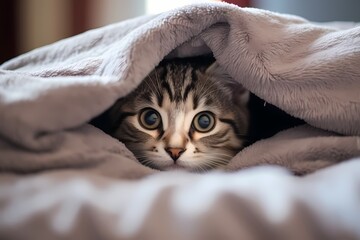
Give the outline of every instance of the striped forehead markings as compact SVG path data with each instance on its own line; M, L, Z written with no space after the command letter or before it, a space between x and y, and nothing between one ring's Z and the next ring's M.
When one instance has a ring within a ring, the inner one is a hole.
M173 94L170 87L169 83L165 80L165 81L162 82L162 86L166 91L168 94L170 101L173 101Z
M188 84L185 88L183 97L184 101L186 101L189 94L191 90L193 90L195 88L195 84L197 80L197 76L195 72L196 71L193 67L191 70L191 76L190 83L188 83Z
M198 80L197 69L190 65L178 65L170 64L157 69L152 77L149 77L148 87L151 89L151 93L147 91L148 96L142 96L146 99L149 99L149 94L151 97L151 102L161 108L164 108L168 110L173 107L180 106L177 104L183 104L186 110L187 109L195 110L203 105L211 105L212 101L211 96L206 96L202 101L201 92L202 92L206 95L207 84L202 84L200 87L200 93L196 89Z
M171 101L179 102L182 101L186 101L188 97L190 92L195 89L195 83L197 80L196 69L190 66L181 65L181 66L168 65L165 69L166 69L166 74L163 75L162 83L163 91L167 93Z

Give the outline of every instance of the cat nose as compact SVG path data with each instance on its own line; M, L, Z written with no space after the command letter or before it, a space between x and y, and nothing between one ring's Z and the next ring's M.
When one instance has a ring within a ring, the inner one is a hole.
M169 147L165 148L165 151L169 154L171 158L175 161L180 157L182 153L184 153L186 149L182 148L174 148Z

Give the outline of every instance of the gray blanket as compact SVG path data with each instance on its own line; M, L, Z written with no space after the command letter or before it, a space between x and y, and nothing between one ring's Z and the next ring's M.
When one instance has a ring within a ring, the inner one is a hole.
M141 165L123 144L87 123L103 112L119 98L131 92L154 67L164 58L182 57L213 54L217 61L233 78L267 103L273 104L290 115L304 120L307 124L281 132L272 137L257 142L238 153L224 170L233 171L258 165L268 164L282 166L298 174L305 174L360 155L360 26L356 24L314 24L295 16L277 14L256 9L242 9L230 4L213 3L185 7L154 16L144 16L93 30L32 51L4 63L0 68L0 168L3 173L2 182L10 186L19 179L10 176L23 173L40 175L46 172L46 179L51 179L47 170L52 170L54 179L65 170L71 175L101 175L106 178L137 179L146 176L159 174L166 179L171 179L177 175L163 175L157 171ZM234 204L230 196L229 205Z

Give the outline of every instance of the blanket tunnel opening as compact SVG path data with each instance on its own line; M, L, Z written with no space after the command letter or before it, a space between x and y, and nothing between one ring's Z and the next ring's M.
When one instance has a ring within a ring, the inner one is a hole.
M261 98L250 92L250 96L247 105L250 115L250 123L247 136L249 145L259 140L263 139L268 138L283 130L297 126L305 123L305 121L301 119L292 116L281 109L261 99ZM109 128L111 124L109 122L110 120L108 115L109 111L113 105L111 107L98 116L94 118L90 121L91 124L109 134L113 129ZM185 61L190 60L200 61L205 63L209 63L217 61L212 54L206 54L208 55L189 57L177 58L169 58L165 57L164 60L181 59ZM130 93L127 95L122 98L126 98ZM134 89L131 93L135 91Z
M249 92L249 98L245 106L249 114L249 120L246 132L245 140L241 149L238 150L235 154L241 151L245 148L260 140L268 138L283 130L291 128L306 123L302 120L294 117L288 114L284 111L273 105L266 102L254 94ZM125 96L121 98L107 110L90 121L92 125L102 130L106 133L116 138L114 132L124 120L129 117L133 117L134 114L139 115L138 120L142 114L136 111L132 112L127 110L123 112L116 113L116 121L113 116L115 107L118 102L124 99L131 98L139 88L141 88L146 78L144 78L138 87ZM188 63L197 71L205 71L201 68L207 67L216 63L216 59L212 54L208 54L197 56L191 56L177 57L170 53L156 66L154 70L160 66L169 63L179 64ZM160 87L165 89L166 94L172 94L176 95L176 91L184 93L186 91L191 91L188 84L188 89L185 88L181 89L181 86L173 86L175 92L171 93L167 93L173 90L170 90L168 85L163 85ZM145 88L156 88L155 84L151 85L147 83ZM165 82L165 75L170 73L167 72L160 76L163 79L159 80ZM146 101L155 100L147 95L142 98L147 98ZM176 76L185 78L190 77L183 73L183 76ZM138 129L131 127L130 131L138 131ZM119 138L118 141L125 143L126 146L129 146ZM236 80L230 79L234 84ZM156 96L162 98L167 96ZM161 141L159 136L157 140ZM137 127L143 126L138 124ZM208 84L212 84L210 80ZM164 133L164 128L161 132ZM144 135L140 134L141 138ZM147 77L151 75L150 72ZM209 110L211 112L211 106ZM193 71L191 74L194 75ZM176 121L176 119L171 120Z

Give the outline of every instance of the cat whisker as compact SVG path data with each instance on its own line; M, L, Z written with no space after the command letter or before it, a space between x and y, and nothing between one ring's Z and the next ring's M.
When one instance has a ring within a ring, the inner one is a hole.
M139 152L135 152L134 154L136 158L137 158L139 162L148 167L154 167L153 161L150 159L149 159L148 155L144 154L146 153L140 154Z
M227 164L230 160L232 156L223 154L224 157L225 155L225 158L220 156L218 153L218 156L213 156L212 158L208 159L209 161L208 160L208 165L213 168L214 168Z
M207 172L207 168L206 168L202 166L198 166L198 167L194 169L197 173L200 173Z
M153 79L150 75L148 76L150 80L152 85L153 85L153 87L148 84L150 83L146 82L146 83L149 88L150 89L151 89L155 90L157 95L162 95L162 93L160 91L161 88L160 87L159 80L157 74L157 72L155 72L155 76L156 80L155 82L154 77Z
M232 158L233 156L233 154L219 153L212 153L212 156L220 156L218 157L223 156L228 158Z
M149 159L143 158L137 158L140 163L144 165L144 166L151 167L150 161L147 160Z
M207 76L206 79L206 84L202 84L201 87L203 88L199 89L199 92L203 94L204 93L206 93L209 89L213 87L214 85L213 81L211 81L209 76ZM206 86L206 90L205 88Z

